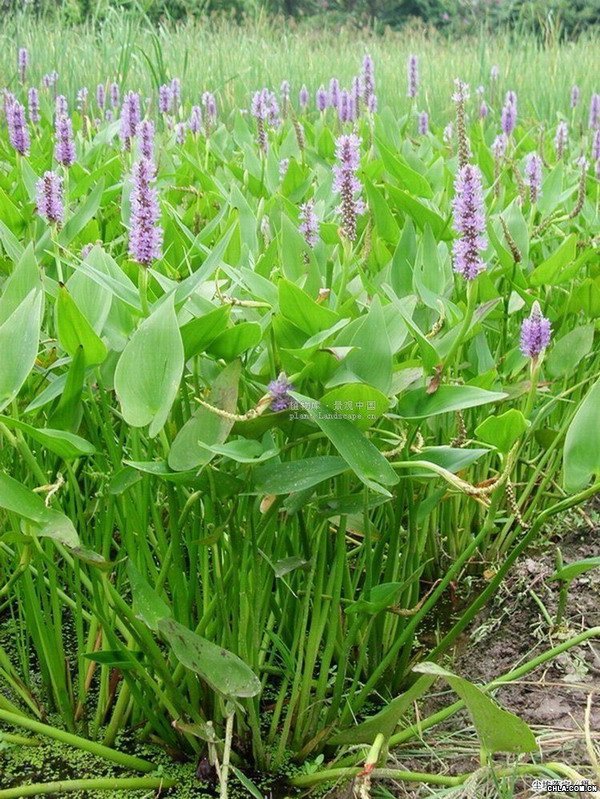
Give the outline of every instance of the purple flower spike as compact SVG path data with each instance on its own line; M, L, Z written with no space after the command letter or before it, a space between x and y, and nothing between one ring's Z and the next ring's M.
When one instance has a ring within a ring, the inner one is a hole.
M537 202L541 194L542 170L542 159L537 153L533 152L527 155L525 169L525 182L529 187L531 204Z
M338 111L338 115L340 122L344 123L349 121L351 112L350 105L350 96L346 90L342 90L339 96L337 107Z
M37 88L31 87L28 91L28 109L29 119L32 124L37 125L41 121L39 106L39 94Z
M139 151L142 158L153 161L154 155L154 144L155 130L154 123L150 120L145 120L140 123L138 131L139 139Z
M342 230L345 236L351 241L356 240L356 216L364 212L365 208L363 201L356 196L363 187L355 174L359 165L361 140L354 134L340 136L336 142L336 156L338 163L333 168L334 180L332 189L340 195L340 204L338 209L342 219Z
M407 96L412 99L417 96L419 85L419 78L418 59L416 55L412 54L409 57L407 65L407 84L408 82Z
M129 238L129 253L132 259L144 266L149 266L152 261L161 257L163 231L159 224L160 212L157 190L152 185L155 178L155 168L153 162L147 159L142 159L134 164L132 172L133 180L133 187L131 195L131 223Z
M597 129L600 125L600 94L596 93L592 95L590 104L589 121L589 127L592 129Z
M118 83L114 82L110 85L110 94L111 108L115 109L119 108L120 104L120 89Z
M479 115L480 119L485 119L489 114L489 109L485 100L482 100L482 101L479 108Z
M326 90L322 84L316 92L316 105L318 110L322 113L326 110L328 103L328 96Z
M363 90L362 98L368 110L371 111L370 107L374 101L371 99L375 97L375 88L374 65L373 60L368 53L364 57L362 67L361 78L362 92Z
M22 155L28 154L30 146L30 138L25 116L25 110L22 104L14 99L6 106L7 122L10 142L14 149Z
M420 135L424 135L428 134L429 130L429 118L427 112L424 111L419 113L418 122L418 131Z
M501 134L497 136L492 144L491 149L495 160L498 161L502 159L505 155L507 150L508 140L506 134Z
M378 104L377 95L373 94L369 96L367 103L367 109L370 114L374 114L377 112Z
M272 410L276 412L285 410L291 407L293 400L289 393L295 387L289 381L285 373L281 372L276 380L272 381L268 384L268 393L271 398L271 402L270 406Z
M300 221L299 230L302 234L307 244L312 248L319 242L319 223L314 210L314 201L311 199L300 206L300 210L299 217Z
M351 93L353 108L353 120L357 119L360 115L361 111L362 89L359 76L355 76L352 81L351 89Z
M169 109L171 113L176 113L180 105L181 101L181 83L179 78L173 78L170 85L170 95L171 103Z
M188 125L190 131L193 135L197 135L200 133L202 125L202 112L200 106L196 105L192 107L189 120Z
M268 140L266 128L266 124L268 117L268 100L269 92L267 88L254 93L251 105L251 112L256 120L257 126L257 140L259 148L263 154L268 152Z
M205 129L208 130L216 125L217 117L217 106L215 97L210 91L205 91L202 96L202 101L205 117Z
M69 167L75 163L76 155L71 119L67 115L62 115L56 119L55 142L54 154L56 161L64 166Z
M177 123L175 129L176 143L181 145L185 143L185 140L187 128L185 123Z
M290 96L290 86L289 81L283 80L280 87L280 93L282 112L285 118L289 106Z
M282 180L284 178L287 172L289 165L289 158L285 158L280 160L279 165L279 176Z
M570 105L572 109L576 108L579 103L581 94L580 89L578 85L573 85L571 90L570 101Z
M304 84L300 89L299 96L299 102L300 108L304 110L307 108L309 101L309 93L307 88Z
M494 64L491 68L490 73L490 77L493 82L497 81L499 79L500 71L498 66Z
M29 54L26 48L21 47L18 51L18 65L19 79L22 84L25 83L26 73L29 61Z
M595 162L600 160L600 127L595 131L592 146L592 158Z
M96 90L96 104L100 110L104 110L106 103L106 92L104 84L98 84Z
M57 119L60 117L68 114L68 101L64 95L58 95L55 99L55 118Z
M330 106L337 109L339 105L340 99L340 87L339 82L337 78L333 77L330 81L329 86L329 100Z
M53 71L44 75L42 79L42 83L45 88L49 89L55 87L59 77L57 72Z
M554 142L557 157L559 160L563 157L564 151L568 142L568 124L564 121L560 121L557 127Z
M57 173L50 171L46 171L43 176L37 181L36 188L37 211L48 223L60 225L64 218L64 206L62 192L62 179Z
M124 97L120 120L120 136L124 149L131 150L131 140L135 137L141 118L141 110L139 94L129 91Z
M471 164L467 164L460 169L455 182L455 196L453 204L454 220L454 229L459 233L459 237L453 244L454 270L468 280L474 280L478 274L485 270L485 264L481 256L487 245L485 235L485 217L481 173L478 167Z
M523 355L532 359L535 361L542 352L549 345L551 338L551 325L548 319L543 316L539 303L535 300L529 317L523 320L521 329L520 346Z
M77 110L83 113L85 112L87 105L88 98L89 92L87 87L81 87L77 93L76 100L76 104Z
M516 94L510 90L506 96L505 103L501 115L501 124L503 132L506 136L510 136L516 127L517 113L517 107Z
M158 106L159 112L163 114L169 113L171 106L171 86L164 84L159 87Z

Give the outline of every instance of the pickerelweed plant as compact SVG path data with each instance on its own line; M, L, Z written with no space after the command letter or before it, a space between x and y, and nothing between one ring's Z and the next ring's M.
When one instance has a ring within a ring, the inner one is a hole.
M315 88L288 87L279 105L271 88L256 91L251 114L218 109L214 95L185 99L185 87L164 78L164 105L153 117L134 87L101 84L78 109L54 122L54 82L29 95L30 123L25 119L26 82L5 103L7 126L0 134L0 272L0 404L1 462L0 613L18 624L14 661L0 648L0 721L38 729L50 708L61 720L59 735L78 734L100 755L126 726L176 752L217 754L226 773L229 758L273 770L320 753L377 702L385 703L410 686L416 660L437 660L448 651L550 516L584 500L598 489L600 443L597 326L600 298L597 243L599 185L593 171L517 115L514 93L505 102L490 90L487 116L479 118L480 99L458 81L456 136L440 137L447 121L428 117L428 134L414 140L414 107L376 113L374 66L369 58L354 86L360 105L340 116L338 80L314 108ZM596 129L571 134L570 148L590 152ZM410 57L408 98L419 90L416 57ZM190 125L173 129L172 114Z

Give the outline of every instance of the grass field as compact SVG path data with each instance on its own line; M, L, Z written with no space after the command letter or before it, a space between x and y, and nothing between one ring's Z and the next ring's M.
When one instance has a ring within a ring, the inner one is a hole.
M591 690L597 669L598 513L593 499L600 490L600 257L600 98L595 67L598 39L558 45L511 37L451 42L417 29L379 37L349 30L316 32L262 20L240 28L220 23L157 29L117 14L101 27L67 28L51 21L9 20L0 36L0 217L0 799L42 795L248 799L312 796L502 798L522 795L534 779L599 780L598 719Z
M290 81L296 93L304 82L313 94L322 82L325 86L333 75L344 84L350 81L367 50L377 63L377 84L380 103L398 112L406 107L406 61L410 53L418 53L424 91L420 104L442 127L453 113L450 97L454 78L460 77L474 87L488 83L492 65L499 65L501 93L510 88L518 92L524 115L553 125L561 114L569 114L569 95L573 83L577 83L586 97L597 88L595 67L600 40L595 33L576 42L543 46L538 39L506 35L487 36L457 42L416 29L379 36L350 29L317 31L286 26L263 19L240 27L223 21L208 25L187 23L176 28L153 29L141 21L115 16L97 30L92 27L72 29L49 22L33 22L29 19L4 25L0 38L0 73L6 83L16 73L15 46L28 47L32 57L31 76L38 79L51 70L58 70L62 92L73 96L80 86L92 86L108 79L119 79L124 85L141 90L149 96L169 77L181 77L185 101L196 102L199 93L207 89L218 92L227 110L248 105L250 94L264 85L278 88L284 78ZM580 109L582 121L587 110Z

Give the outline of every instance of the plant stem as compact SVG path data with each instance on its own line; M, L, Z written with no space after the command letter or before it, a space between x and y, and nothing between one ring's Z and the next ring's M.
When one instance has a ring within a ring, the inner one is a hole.
M157 768L154 764L141 758L123 753L98 743L36 721L4 710L0 710L0 721L25 728L37 734L42 735L83 750L101 758L133 770L143 772L151 772ZM4 795L0 791L0 799L5 799ZM20 796L21 794L9 794L9 795Z
M95 790L143 790L158 789L174 787L177 783L177 779L162 777L147 777L119 778L108 777L104 778L79 779L45 783L40 783L0 790L0 799L20 799L24 797L52 794L58 795L64 792Z

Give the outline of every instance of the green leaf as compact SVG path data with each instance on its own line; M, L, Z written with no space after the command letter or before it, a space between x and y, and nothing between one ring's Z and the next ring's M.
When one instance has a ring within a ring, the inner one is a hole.
M361 383L352 383L341 386L337 386L322 397L321 401L338 415L352 422L361 430L366 430L373 426L376 420L386 412L389 406L389 400L382 392L372 386Z
M199 317L192 319L180 328L186 361L202 352L226 329L230 314L230 306L222 306Z
M0 506L6 510L14 513L31 522L35 525L35 534L42 537L48 537L70 548L78 548L80 544L78 535L70 519L63 514L47 507L41 497L36 494L14 479L0 472Z
M261 493L279 495L303 491L340 474L348 469L348 465L344 459L336 456L320 456L294 461L267 464L255 470L255 488Z
M534 735L526 723L512 713L500 707L479 688L464 678L460 677L432 662L423 662L414 667L412 671L436 677L442 676L465 703L473 721L482 748L489 753L506 752L536 752L538 748Z
M385 200L383 195L369 180L365 180L365 187L367 195L369 208L372 210L376 230L383 239L388 242L393 244L397 242L400 235L400 230L398 225Z
M385 458L369 440L348 420L332 418L334 414L324 404L291 391L291 396L298 402L329 439L360 480L377 492L389 495L388 491L381 486L397 484L399 478Z
M551 285L555 285L561 282L560 277L560 273L569 263L575 259L576 255L578 237L575 232L565 239L565 241L541 264L530 274L529 281L531 286Z
M79 206L76 212L69 218L59 234L58 239L60 245L66 247L81 231L95 215L99 207L104 189L104 180L102 179L96 183L93 190L83 203Z
M570 424L565 439L563 459L564 467L564 488L570 494L584 489L594 475L597 479L600 475L600 425L598 421L598 410L600 406L600 378L592 387L580 404Z
M489 416L476 428L475 433L477 438L493 446L501 452L506 454L527 429L530 423L526 420L521 411L515 409L511 409L502 414Z
M169 643L176 657L184 666L197 674L216 692L227 698L244 698L256 696L262 690L260 681L249 667L235 654L199 636L174 620L164 618L158 621L159 630Z
M490 451L485 449L459 448L455 448L448 446L434 446L432 447L425 447L417 453L410 456L410 459L433 463L452 473L456 473L466 468ZM432 477L431 472L422 470L415 469L411 474L428 477Z
M40 273L34 253L33 245L29 244L16 264L11 274L4 283L2 293L0 297L0 324L5 322L30 293L34 289L41 291L43 287Z
M390 738L403 716L412 711L414 702L422 696L434 682L435 677L423 675L416 680L408 690L390 702L380 711L357 726L333 735L327 742L333 745L364 744L372 744L378 734L383 734L386 740Z
M286 279L281 279L278 284L279 294L279 306L281 314L300 329L310 336L314 335L319 332L330 328L339 321L339 316L329 309L319 304L300 288Z
M578 368L585 357L591 352L593 345L595 328L594 323L574 329L555 341L551 350L545 361L545 369L552 378L560 378Z
M570 582L577 577L587 572L596 568L600 568L600 557L592 557L567 564L558 569L549 579L565 582Z
M127 569L133 600L132 604L134 615L153 631L158 631L160 620L171 617L171 611L168 606L142 576L132 560L128 560Z
M207 348L208 353L217 358L230 362L246 351L258 345L262 336L262 330L260 325L256 322L240 322L233 327L225 330L217 336Z
M79 309L65 286L60 286L57 298L56 309L56 322L59 341L64 350L72 357L80 346L83 350L85 365L97 365L103 362L108 354L106 346L96 333L89 322Z
M11 417L0 416L0 423L11 429L19 429L34 440L41 444L44 448L49 450L65 460L72 460L81 456L91 455L95 453L96 449L89 441L77 435L65 431L48 428L36 428L26 423Z
M184 352L174 307L173 294L146 319L134 333L121 355L115 371L114 384L125 421L136 428L149 424L149 436L154 437L164 426L179 388L184 366Z
M42 292L33 288L30 292L0 327L0 352L2 356L0 360L0 412L9 405L18 393L33 367L38 353L43 297Z
M208 447L225 442L235 421L222 417L201 405L179 431L172 444L168 459L169 467L177 472L185 471L207 465L216 455ZM241 365L239 361L234 361L223 369L214 382L206 402L229 413L235 413L237 404L239 378L241 373Z
M505 399L508 395L504 393L492 392L472 386L458 386L442 385L432 394L427 394L424 388L414 389L401 396L394 410L395 414L404 418L419 419L450 412L465 409L499 401Z

